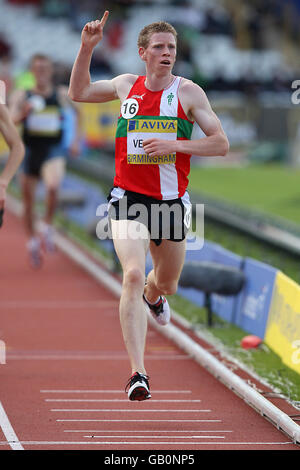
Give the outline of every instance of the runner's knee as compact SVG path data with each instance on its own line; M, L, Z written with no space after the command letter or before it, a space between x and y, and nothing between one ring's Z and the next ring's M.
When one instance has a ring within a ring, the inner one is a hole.
M60 186L60 181L58 181L55 177L53 178L49 177L51 178L44 178L44 182L45 186L46 187L48 192L54 192L58 191L58 190Z
M58 187L55 185L48 185L47 188L48 195L51 197L54 197L58 191Z
M135 267L131 267L133 268L130 268L124 272L124 280L123 282L126 287L130 288L139 289L143 289L145 280L145 278L144 274L141 269Z
M177 291L178 281L170 280L172 281L165 281L157 282L156 285L159 291L164 295L174 295Z
M59 188L64 176L65 164L64 160L60 158L55 158L57 159L50 160L45 163L42 168L41 174L42 174L43 181L48 190L51 189L57 190Z

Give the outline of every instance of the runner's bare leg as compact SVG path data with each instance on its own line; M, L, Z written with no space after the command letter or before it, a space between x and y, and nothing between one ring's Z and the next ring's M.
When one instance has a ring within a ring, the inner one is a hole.
M38 179L35 177L23 174L22 177L21 183L23 199L24 209L24 213L23 217L24 217L25 228L27 233L30 238L35 236L34 219L34 214L35 192Z
M147 284L145 287L145 295L148 301L151 303L156 301L160 295L172 295L176 293L179 279L185 258L186 246L186 240L178 242L163 240L160 246L156 246L153 242L149 244L153 263L153 268L149 273L147 277Z
M139 222L128 220L120 220L122 221L111 220L112 233L115 249L123 270L123 277L122 292L119 306L121 327L125 344L128 352L132 370L132 374L135 372L146 374L144 362L144 356L147 327L147 312L142 297L145 279L145 263L146 255L149 245L149 236L147 230L145 233L145 238L135 239L130 239L130 234L127 236L131 228L135 233L137 228L141 226Z
M42 178L46 188L46 203L45 222L51 226L53 219L57 205L57 201L59 188L64 176L65 172L65 161L63 157L58 157L46 161L42 167L41 172Z

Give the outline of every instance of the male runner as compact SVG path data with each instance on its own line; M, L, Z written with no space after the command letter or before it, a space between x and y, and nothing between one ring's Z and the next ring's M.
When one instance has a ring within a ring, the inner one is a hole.
M0 103L0 130L9 149L9 156L0 175L0 227L2 226L5 207L6 191L8 185L17 171L24 157L25 152L23 143L19 135L18 131L13 122L6 106L2 103Z
M138 37L138 52L146 67L146 75L122 74L110 80L102 80L91 83L89 69L93 49L103 37L103 29L110 12L106 11L101 19L87 23L82 30L80 49L74 64L70 80L69 95L74 101L93 102L104 102L117 99L121 100L121 113L117 125L114 186L109 198L109 214L114 245L123 270L123 283L120 304L120 318L123 335L131 363L132 373L128 383L128 396L130 400L143 400L151 397L148 377L144 363L144 354L147 325L147 306L159 324L167 324L170 318L170 310L165 295L175 294L185 257L185 224L190 213L190 204L187 190L191 155L204 156L215 156L226 155L229 145L219 120L212 110L204 91L190 80L174 76L172 72L176 57L177 35L175 29L166 22L154 23L143 28ZM169 206L175 204L181 211L175 210L166 227L164 217L159 219L157 208L161 208L162 202ZM202 129L207 137L195 140L190 140L194 120ZM153 263L153 270L149 273L145 284L145 260L149 247ZM123 202L125 197L128 211L124 211ZM169 237L165 234L169 227Z
M53 251L54 247L52 222L57 204L58 191L65 172L66 149L62 146L63 128L63 107L72 105L77 114L77 122L79 123L79 108L68 98L67 87L60 85L55 87L53 83L54 68L51 59L42 54L36 54L31 58L30 69L35 79L35 87L31 90L16 90L12 95L10 101L10 107L14 123L23 123L23 140L26 148L22 180L22 188L24 207L24 220L29 239L27 246L30 257L30 261L33 267L40 267L42 263L41 240L36 230L34 212L34 201L36 185L41 177L46 189L46 208L45 212L43 240L46 250ZM77 155L79 150L79 124L70 150L73 155Z

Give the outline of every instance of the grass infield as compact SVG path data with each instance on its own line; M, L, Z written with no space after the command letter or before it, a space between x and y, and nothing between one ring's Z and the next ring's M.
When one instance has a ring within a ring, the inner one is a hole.
M277 164L267 164L265 165L251 165L243 167L208 167L192 166L190 177L190 189L196 192L199 191L216 198L232 203L237 206L253 209L265 214L280 217L300 224L300 169L293 168Z

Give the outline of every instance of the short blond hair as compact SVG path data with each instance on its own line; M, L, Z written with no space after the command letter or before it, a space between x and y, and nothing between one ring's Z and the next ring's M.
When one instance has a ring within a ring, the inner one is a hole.
M35 53L30 59L30 65L31 65L36 61L40 60L44 61L48 61L48 62L52 63L52 61L49 56L46 55L42 53Z
M158 21L160 22L155 22L148 25L143 28L140 32L138 38L138 43L137 41L138 47L140 47L147 48L149 44L151 35L155 33L169 33L173 34L174 37L177 44L177 32L173 26L167 22L163 21Z

